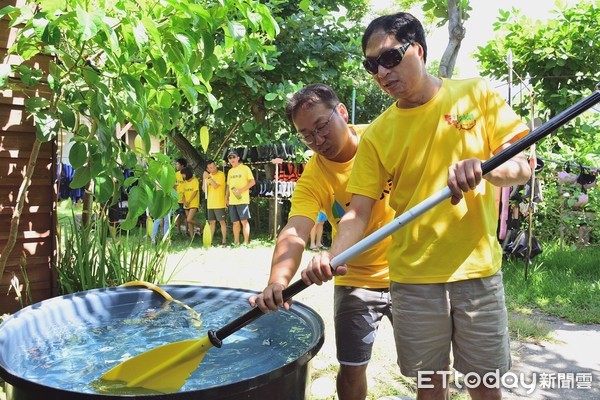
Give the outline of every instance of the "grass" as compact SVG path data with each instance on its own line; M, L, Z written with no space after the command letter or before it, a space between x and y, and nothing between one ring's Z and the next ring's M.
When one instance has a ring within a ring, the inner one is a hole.
M558 245L547 246L543 253L534 258L529 266L528 279L524 278L524 263L521 259L505 263L503 268L504 274L504 282L508 309L522 314L535 310L539 310L547 314L565 319L573 323L586 324L600 324L600 269L598 260L600 259L600 247L587 247L573 251L569 249L561 250Z

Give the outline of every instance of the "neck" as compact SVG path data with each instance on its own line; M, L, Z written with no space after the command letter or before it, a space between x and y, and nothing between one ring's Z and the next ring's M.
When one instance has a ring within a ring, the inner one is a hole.
M401 98L397 99L396 104L397 107L406 109L413 108L423 105L430 101L439 91L442 85L442 80L427 73L419 87L411 95L406 98Z
M354 158L356 154L358 146L358 136L352 127L348 126L348 134L345 142L341 152L331 161L342 163L347 162Z

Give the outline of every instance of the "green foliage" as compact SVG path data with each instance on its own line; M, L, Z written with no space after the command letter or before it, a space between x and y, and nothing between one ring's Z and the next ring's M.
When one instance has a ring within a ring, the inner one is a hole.
M548 314L567 319L572 322L585 324L594 323L600 323L600 271L598 267L598 260L600 256L600 247L589 247L573 251L569 249L561 250L558 245L551 246L547 244L544 248L544 252L537 256L529 268L529 277L527 282L524 278L524 266L522 260L506 262L503 268L508 309L539 309Z
M0 71L0 83L13 88L31 87L42 82L42 72L34 68L29 60L36 55L50 58L48 70L43 73L52 92L50 98L32 97L26 99L25 106L35 122L38 138L43 141L52 140L60 128L72 132L77 145L69 157L78 166L72 187L86 187L91 182L101 186L95 193L105 200L111 193L116 194L123 183L122 168L136 170L140 192L150 192L171 173L166 169L135 169L135 159L130 156L131 151L116 135L117 127L130 121L148 150L151 135L161 137L170 132L189 111L198 104L206 105L213 112L220 108L222 101L214 96L211 82L215 71L228 71L237 74L249 70L263 71L271 68L269 54L276 51L270 43L279 32L279 26L268 10L272 3L263 4L248 0L231 0L200 4L192 0L182 1L151 2L66 0L61 2L46 1L17 8L9 5L0 11L0 15L9 15L12 25L21 27L15 43L9 51L20 55L25 61L22 65L13 67L12 73L21 79L11 81L6 65ZM164 204L150 206L154 210L164 210L171 197L164 195ZM136 211L128 216L126 227L133 227L137 216ZM135 197L151 202L159 199L141 195ZM131 204L135 210L146 208L147 204ZM163 192L171 189L161 185Z
M168 188L162 185L163 196L142 195L154 190L156 183L164 181L166 169L136 169L137 159L115 134L120 126L130 121L148 150L151 136L164 137L180 133L188 143L186 157L203 143L210 143L191 165L201 164L202 158L217 158L216 151L231 128L241 121L241 128L229 145L254 145L293 136L282 112L287 96L306 83L327 82L340 91L340 96L349 104L352 88L358 88L363 121L370 120L381 111L381 103L361 102L372 97L370 78L360 68L360 50L358 44L363 29L357 21L363 16L367 6L366 0L288 2L281 0L258 2L250 0L224 0L216 2L177 1L151 2L66 0L61 2L41 1L33 13L30 6L4 8L0 13L10 16L12 26L23 26L11 52L21 55L26 61L11 71L21 79L11 81L8 66L0 68L0 84L33 86L46 80L53 94L48 98L31 97L25 104L33 116L40 140L51 140L61 128L73 133L75 145L69 156L77 171L71 187L87 187L91 182L96 186L93 192L102 202L117 195L124 184L121 169L134 169L138 188L134 192L133 212L128 215L125 228L133 227L140 209L149 207L153 217L169 203ZM43 73L29 66L28 59L39 54L51 57L49 68ZM201 126L208 126L212 140L207 141L199 136ZM342 6L349 10L346 17L333 16ZM177 156L178 149L169 148L168 154ZM136 205L137 200L150 202Z
M166 284L170 278L166 276L166 257L168 253L170 244L168 240L162 240L155 246L150 245L145 229L127 232L117 235L111 229L105 209L95 213L90 224L84 225L78 223L73 212L71 218L63 218L62 227L62 240L60 244L60 254L57 269L59 290L60 294L65 294L97 288L117 286L130 281L140 280L156 284Z
M433 16L436 20L436 26L441 27L448 24L448 0L425 0L422 7L423 11ZM469 11L472 11L472 8L470 4L469 0L457 0L457 6L462 10L463 20L469 19Z
M561 183L557 175L567 169L578 175L582 171L576 163L571 164L568 169L566 164L555 165L549 162L546 167L541 171L538 177L543 182L543 192L544 200L539 204L535 214L534 233L542 242L556 242L560 240L568 248L574 248L582 243L581 233L587 229L591 230L590 243L596 244L600 243L600 198L600 189L599 185L586 189L578 184ZM589 202L582 206L577 206L577 202L581 195L587 195ZM576 158L569 158L568 153L563 158L553 158L560 161L571 162ZM583 171L591 172L587 169Z
M494 40L479 48L475 56L479 61L483 75L506 81L508 77L507 55L510 49L513 55L514 77L525 93L522 101L513 102L516 111L526 119L530 119L532 104L534 115L545 121L558 114L590 93L600 81L600 47L596 44L600 33L598 21L600 14L597 1L585 0L575 5L567 5L559 3L547 23L533 22L517 10L501 11L494 27L498 34ZM569 245L577 240L579 224L585 223L593 225L592 232L599 232L600 222L597 218L588 219L585 212L600 213L600 192L597 187L587 191L590 201L579 214L570 211L573 204L582 191L580 186L559 186L555 175L565 166L549 164L541 174L544 185L544 200L536 217L535 231L546 240L556 240L562 230ZM596 167L600 167L600 143L597 139L597 133L600 126L600 113L589 110L561 128L556 135L552 135L539 143L536 152L542 158ZM530 94L535 93L532 103Z
M584 0L575 5L559 5L545 25L522 15L519 10L500 11L500 15L494 25L498 37L479 48L475 56L479 61L483 74L504 81L508 81L508 70L506 61L508 50L512 51L515 76L525 79L529 75L528 85L535 92L536 116L547 119L568 107L585 94L591 92L600 80L600 72L597 68L600 62L600 49L597 45L597 39L600 35L600 26L598 22L600 11L596 2L592 0ZM520 106L521 115L529 115L529 99Z

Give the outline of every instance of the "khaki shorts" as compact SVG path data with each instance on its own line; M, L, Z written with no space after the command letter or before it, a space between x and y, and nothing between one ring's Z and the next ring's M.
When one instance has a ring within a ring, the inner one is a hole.
M436 284L403 284L392 282L391 286L393 307L394 331L400 369L403 375L410 377L417 377L417 371L439 371L450 365L450 357L451 345L454 359L453 368L464 374L472 372L482 375L498 370L501 376L511 368L507 313L505 305L501 270L493 276L456 282Z

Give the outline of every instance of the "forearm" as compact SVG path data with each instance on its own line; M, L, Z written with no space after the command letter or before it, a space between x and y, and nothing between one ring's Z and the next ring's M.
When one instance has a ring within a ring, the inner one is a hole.
M240 192L243 192L250 189L251 188L255 185L255 181L253 180L251 181L249 181L248 184L238 190L240 190Z
M373 204L375 200L362 196L354 195L349 208L344 215L338 225L337 235L335 236L330 253L334 256L338 255L365 237L365 232L369 223Z
M267 284L277 283L281 284L285 287L287 287L297 271L302 260L302 254L306 245L306 241L296 235L295 233L282 231L278 237L277 243L273 254L269 279Z
M488 181L495 186L503 187L507 187L525 184L529 179L531 175L531 169L524 154L520 154L510 159L483 177Z

